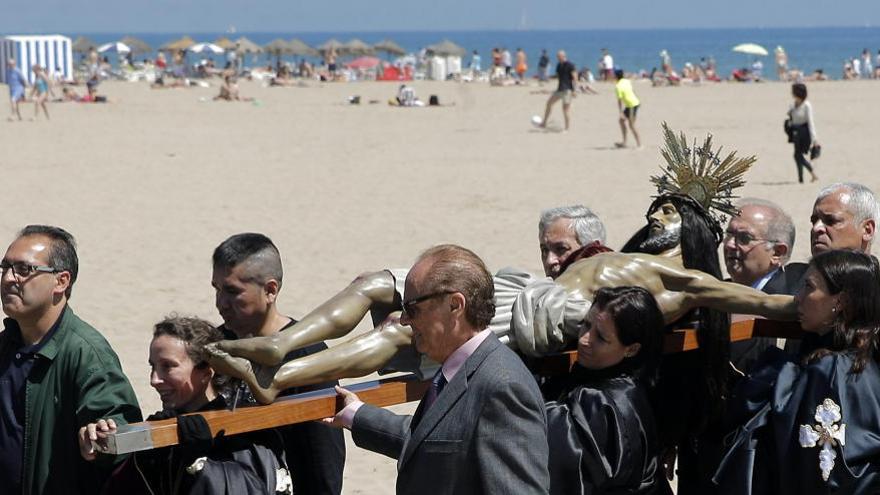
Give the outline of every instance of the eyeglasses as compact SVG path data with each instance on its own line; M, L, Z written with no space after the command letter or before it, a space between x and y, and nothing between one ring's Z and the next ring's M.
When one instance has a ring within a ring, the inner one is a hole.
M726 232L724 236L723 241L725 243L732 239L733 239L735 244L739 246L747 246L751 244L756 241L773 242L777 241L773 239L757 238L746 232Z
M22 262L11 262L4 260L0 262L0 273L5 274L11 269L16 277L21 278L25 278L36 272L55 273L63 271L50 266L40 265L33 265Z
M414 298L408 301L402 302L402 312L412 318L416 317L418 313L418 304L436 297L455 293L458 291L439 291Z

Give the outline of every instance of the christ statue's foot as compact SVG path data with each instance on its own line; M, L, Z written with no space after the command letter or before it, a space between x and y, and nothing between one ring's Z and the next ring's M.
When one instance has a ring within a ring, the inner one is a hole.
M243 358L263 365L270 366L282 364L285 356L278 347L277 336L272 336L268 337L257 337L234 340L224 340L211 345L227 353L232 356Z
M255 370L251 362L243 358L233 356L217 348L215 344L204 346L208 355L208 362L217 373L241 379L247 384L255 398L261 403L268 404L273 402L278 392L274 388L272 384L276 368L265 368L259 367Z

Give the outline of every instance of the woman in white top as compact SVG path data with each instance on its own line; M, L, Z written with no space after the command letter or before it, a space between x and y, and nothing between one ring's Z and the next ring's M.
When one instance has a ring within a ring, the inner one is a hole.
M811 164L805 155L810 152L811 148L819 146L816 135L812 107L807 100L807 87L801 83L794 83L792 87L793 104L789 110L791 129L791 136L790 140L794 145L794 157L797 168L799 182L803 184L803 171L804 167L811 174L811 182L817 181L818 177L814 172Z

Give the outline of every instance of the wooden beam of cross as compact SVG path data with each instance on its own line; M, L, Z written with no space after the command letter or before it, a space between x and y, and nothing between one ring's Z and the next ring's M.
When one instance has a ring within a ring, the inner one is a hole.
M234 411L224 410L207 411L199 413L206 419L213 437L220 435L232 435L324 418L332 416L343 405L333 390L328 389L282 398L269 405L243 407ZM175 418L165 420L151 421L120 426L117 431L108 437L108 453L121 454L164 447L178 444L177 423ZM382 407L420 400L427 389L429 382L418 381L414 375L398 377L349 385L345 387L357 393L363 402ZM759 337L798 339L803 335L798 322L783 322L759 319L747 319L732 323L730 330L730 340L734 342ZM668 354L698 349L696 330L686 329L672 332L664 337L664 353ZM538 366L541 374L550 375L566 373L576 360L576 352L570 351L540 359Z

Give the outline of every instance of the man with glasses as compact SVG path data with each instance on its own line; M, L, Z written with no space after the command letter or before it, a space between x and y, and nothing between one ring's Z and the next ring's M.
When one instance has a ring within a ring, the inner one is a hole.
M536 383L520 359L487 328L495 313L493 278L479 257L467 249L452 245L441 245L430 249L421 255L406 277L400 322L412 328L412 340L417 350L442 365L413 416L395 414L382 408L363 404L354 393L337 386L346 406L334 417L325 419L326 423L351 429L353 439L358 446L398 459L397 493L515 493L520 494L547 493L549 488L548 449L544 403Z
M80 457L77 435L82 427L101 418L112 418L119 424L141 421L141 413L133 390L122 370L117 355L99 332L76 316L68 304L78 271L78 260L73 237L62 228L31 224L24 228L8 248L0 264L0 298L6 318L0 338L0 484L3 493L16 494L97 493L109 471L109 457L89 464Z
M213 254L212 285L215 291L215 305L224 322L220 328L226 339L232 340L255 336L272 336L294 325L296 320L279 312L277 302L283 279L283 267L279 251L268 236L257 233L242 233L230 237L217 246ZM322 494L337 494L341 493L345 453L344 437L341 431L329 430L316 423L300 423L277 429L283 439L295 493ZM290 351L283 360L290 361L327 349L323 341ZM333 387L337 382L332 381L304 387L295 387L281 392L286 395ZM247 398L239 398L239 402L254 402L249 393ZM232 396L230 403L236 400Z
M731 218L727 226L722 244L727 271L733 282L751 287L769 294L782 294L795 295L800 287L808 264L795 262L787 264L795 242L795 228L791 218L780 206L770 201L756 198L745 198L736 203L740 210L738 215ZM731 343L731 361L738 370L747 373L764 350L776 343L774 338L754 338L749 340Z

